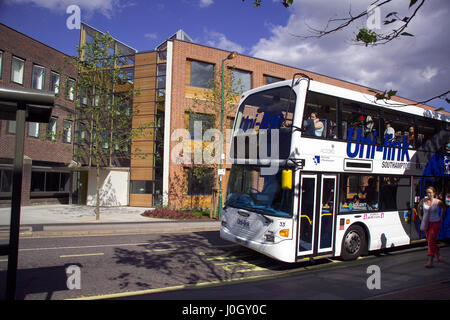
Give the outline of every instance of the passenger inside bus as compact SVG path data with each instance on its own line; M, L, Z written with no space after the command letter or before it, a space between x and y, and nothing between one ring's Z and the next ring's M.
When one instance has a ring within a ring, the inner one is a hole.
M385 122L385 127L386 127L384 132L384 136L385 138L387 134L388 136L388 141L393 141L395 136L395 131L393 127L392 129L391 123L388 121Z
M304 134L308 136L316 136L321 137L324 129L324 127L323 123L319 120L319 116L316 112L312 112L309 119L305 120L303 124L305 129L306 129Z

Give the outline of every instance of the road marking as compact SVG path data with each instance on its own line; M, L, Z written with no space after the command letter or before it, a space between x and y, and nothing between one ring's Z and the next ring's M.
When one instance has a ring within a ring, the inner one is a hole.
M164 249L154 249L145 250L143 251L151 253L154 252L160 252L173 251L179 249L177 248L168 248Z
M93 253L91 254L79 254L65 255L61 255L60 258L65 258L76 257L93 256L100 256L105 254L103 253Z
M97 300L104 299L121 298L139 295L160 293L165 292L185 289L207 287L211 287L224 285L229 284L250 282L259 280L270 279L282 276L286 276L292 274L308 271L310 270L302 269L304 270L291 270L276 274L264 275L258 275L235 279L215 280L216 281L203 282L192 284L186 284L160 288L150 289L135 291L131 291L116 293L100 295L67 299L68 300Z
M99 245L81 246L77 246L57 247L35 248L29 248L19 249L19 251L36 251L53 250L74 249L95 248L106 247L133 246L149 245L148 241L145 243L139 243L119 244L109 244Z
M229 272L245 272L262 271L266 271L269 269L267 268L260 267L254 264L254 263L258 262L262 262L261 258L260 260L256 260L251 262L253 263L243 261L239 262L232 262L218 263L215 265L220 266L226 271Z
M161 245L162 244L179 244L177 243L193 244L185 239L184 241L174 241L156 242L152 243L148 242L134 243L130 243L108 244L91 245L81 246L77 246L55 247L33 248L22 248L18 251L38 251L51 250L76 249L93 248L110 247L133 246L151 246L155 244ZM220 245L216 246L211 246L215 248L231 247L237 245Z

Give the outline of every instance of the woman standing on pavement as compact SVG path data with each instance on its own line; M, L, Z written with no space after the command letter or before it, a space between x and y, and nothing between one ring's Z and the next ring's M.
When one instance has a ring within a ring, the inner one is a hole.
M423 219L428 220L428 226L424 229L428 243L428 261L425 267L427 268L431 268L433 264L433 258L436 257L436 262L439 262L440 260L439 248L437 244L437 237L440 231L440 227L441 223L444 219L446 208L443 202L436 197L436 191L434 187L430 186L426 189L426 196L419 204L418 211L420 219L423 221Z

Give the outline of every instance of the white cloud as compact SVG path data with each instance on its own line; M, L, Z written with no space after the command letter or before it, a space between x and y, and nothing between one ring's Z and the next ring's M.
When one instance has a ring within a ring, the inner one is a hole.
M28 3L36 6L49 9L53 11L62 13L66 14L66 8L71 5L76 5L81 8L82 20L85 17L90 17L93 13L98 12L103 15L110 19L115 13L120 11L127 7L134 6L137 4L130 1L125 2L120 0L8 0L7 3L12 4L19 3L24 4Z
M212 0L200 0L200 7L207 7L213 4L214 1Z
M422 71L422 76L429 82L434 77L438 74L438 69L427 66L423 72Z
M350 9L353 15L366 10L366 6L374 1L351 1L333 2L333 6L329 6L329 1L321 0L295 0L294 6L290 9L292 13L285 25L275 25L265 24L271 33L270 37L261 39L249 50L253 56L285 64L378 89L397 89L400 96L420 101L437 95L448 90L450 79L448 56L450 49L450 38L444 36L450 28L450 20L446 18L450 13L450 2L443 0L427 1L416 16L407 31L415 35L413 37L404 37L386 44L373 47L358 46L352 41L355 37L358 29L366 26L366 20L354 24L342 31L320 38L300 38L292 35L310 35L308 27L323 29L330 18L347 17ZM409 1L396 1L391 7L382 7L381 12L382 20L389 12L398 11L400 15L407 15Z
M157 33L155 32L151 33L145 33L144 36L145 38L152 39L157 39Z
M225 35L221 33L210 30L204 29L205 39L204 44L221 49L229 51L235 51L239 53L243 53L245 50L245 48L238 44L227 39Z

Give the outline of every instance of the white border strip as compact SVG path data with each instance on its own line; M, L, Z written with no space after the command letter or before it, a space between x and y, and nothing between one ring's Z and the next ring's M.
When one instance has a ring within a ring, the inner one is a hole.
M163 205L168 205L169 181L170 152L170 142L171 108L171 96L172 76L173 54L173 42L168 40L167 45L166 75L165 103L164 124L164 146L163 169Z

